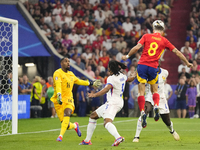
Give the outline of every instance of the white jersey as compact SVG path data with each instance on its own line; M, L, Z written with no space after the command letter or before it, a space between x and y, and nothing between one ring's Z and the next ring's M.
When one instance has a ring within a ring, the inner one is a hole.
M165 93L165 89L164 87L166 78L167 78L169 73L168 72L167 70L160 68L161 70L160 74L159 72L158 81L158 93L160 96L159 106L158 106L160 114L164 114L169 113L168 103L166 99ZM152 95L151 91L150 86L151 85L147 84L145 90L145 101L147 101L151 103L153 105L154 105L153 98L152 100Z
M165 98L165 93L164 88L165 84L164 86L165 81L168 76L169 72L168 74L168 71L162 68L160 68L161 70L160 74L159 72L158 81L158 93L160 96L160 98ZM151 89L150 88L150 84L146 84L145 92L146 94L144 95L152 96Z
M112 75L107 78L107 84L108 84L112 85L112 89L107 93L107 102L114 105L118 105L122 107L123 107L124 102L122 96L125 88L125 84L127 79L127 76L121 73L118 75Z

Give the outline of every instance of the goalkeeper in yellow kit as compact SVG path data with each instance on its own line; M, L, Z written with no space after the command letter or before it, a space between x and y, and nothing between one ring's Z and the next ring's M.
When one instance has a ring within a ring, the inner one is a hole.
M68 58L66 57L65 57L60 60L61 68L55 71L53 77L54 94L51 99L51 100L54 104L55 109L60 121L61 121L61 129L59 137L58 136L57 141L62 141L63 136L66 130L75 129L75 130L80 138L81 134L81 132L79 129L79 125L77 122L73 123L70 122L70 115L73 114L75 108L74 103L73 95L72 92L73 86L74 84L87 86L92 85L97 87L101 85L101 84L100 80L92 81L86 81L78 79L73 73L74 72L69 71L70 67L70 62Z

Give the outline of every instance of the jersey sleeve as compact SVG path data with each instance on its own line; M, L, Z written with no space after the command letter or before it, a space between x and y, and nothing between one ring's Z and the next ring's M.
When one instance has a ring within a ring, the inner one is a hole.
M113 81L110 75L107 79L107 84L106 85L110 84L113 88L114 84L113 86Z
M184 95L188 96L189 92L189 87L186 91L186 94Z
M138 45L139 43L143 45L144 45L145 41L146 34L142 36L142 38L138 41Z
M62 82L60 73L57 71L56 71L53 76L54 84L55 82L56 89L55 89L57 93L61 93L61 82Z
M172 44L165 38L165 47L171 51L176 47Z
M162 69L164 77L165 77L165 81L167 77L168 77L169 73L167 70L163 69Z
M74 84L86 86L89 86L89 81L82 80L78 78L72 73L72 74L74 78Z

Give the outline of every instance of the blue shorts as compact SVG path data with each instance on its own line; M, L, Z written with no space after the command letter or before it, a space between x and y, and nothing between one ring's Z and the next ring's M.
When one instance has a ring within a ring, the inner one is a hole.
M91 107L99 107L100 105L100 98L98 97L96 97L92 99L91 103Z
M186 100L177 100L176 103L176 109L186 109Z
M140 83L145 83L154 84L158 83L158 73L159 69L158 68L154 68L149 66L138 64L137 69L137 82Z

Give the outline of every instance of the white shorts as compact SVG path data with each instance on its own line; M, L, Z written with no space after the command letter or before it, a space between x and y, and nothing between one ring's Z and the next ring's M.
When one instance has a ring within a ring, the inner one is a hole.
M166 99L167 98L160 97L159 106L158 105L159 113L162 114L167 114L171 111L169 111L168 103ZM154 107L154 103L152 97L147 96L146 98L145 96L145 101L146 101L150 102Z
M111 104L107 103L106 103L102 105L96 110L95 110L99 118L102 117L103 119L108 118L109 118L113 121L116 115L122 108L121 106Z

